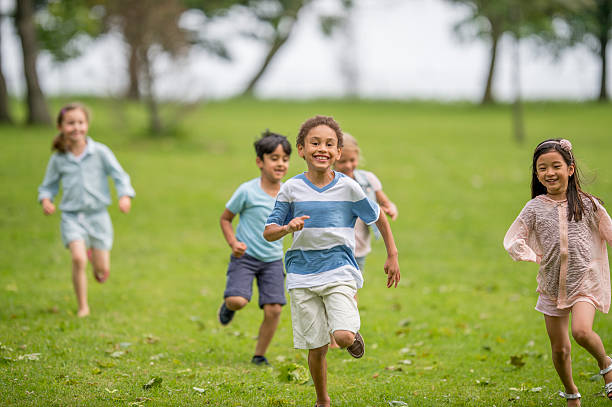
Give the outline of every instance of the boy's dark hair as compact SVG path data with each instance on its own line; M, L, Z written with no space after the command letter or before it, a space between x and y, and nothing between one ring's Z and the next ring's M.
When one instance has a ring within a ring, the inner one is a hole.
M580 176L576 162L570 144L570 148L564 148L561 143L561 139L549 139L540 143L536 148L533 155L532 168L531 197L534 198L539 195L547 194L546 187L538 181L537 172L537 160L543 154L555 151L561 155L568 166L574 164L574 172L568 179L568 185L566 194L568 205L568 221L574 220L580 221L585 210L584 203L582 199L584 197L588 198L591 202L595 211L598 210L594 199L603 202L598 198L581 190L580 182Z
M331 128L336 134L338 141L338 146L339 148L343 147L343 134L341 129L338 123L330 116L326 116L318 115L308 119L301 125L296 141L296 146L304 146L305 138L309 131L314 128L320 125L325 125Z
M56 121L58 127L62 124L65 114L66 113L72 110L80 109L84 114L89 123L90 118L90 114L88 108L84 105L78 102L74 102L66 105L61 109L57 116ZM52 143L52 151L56 150L61 153L65 153L68 149L66 142L62 133L59 133L54 139Z
M282 135L272 132L267 129L261 134L261 138L257 140L254 144L255 149L257 157L262 160L264 159L264 154L269 154L275 151L279 144L281 145L285 154L290 155L292 150L292 148L286 137Z

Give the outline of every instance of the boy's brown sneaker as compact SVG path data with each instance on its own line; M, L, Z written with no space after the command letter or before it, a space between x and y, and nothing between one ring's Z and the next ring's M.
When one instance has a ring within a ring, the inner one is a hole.
M360 335L358 331L355 335L355 339L352 345L348 346L347 349L348 353L355 358L360 358L364 355L365 351L365 346L364 341L361 335Z

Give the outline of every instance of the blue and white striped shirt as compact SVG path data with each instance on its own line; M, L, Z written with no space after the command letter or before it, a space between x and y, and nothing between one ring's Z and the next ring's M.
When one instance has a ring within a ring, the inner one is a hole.
M333 181L320 189L310 182L304 174L297 175L283 184L277 196L274 208L265 225L274 224L283 226L289 223L293 218L305 215L311 217L305 220L303 229L294 233L292 245L285 255L285 262L287 274L287 289L313 287L333 282L354 280L358 288L363 287L363 278L354 257L355 239L354 228L357 217L369 225L377 221L380 211L378 204L367 198L359 184L352 179L336 171Z

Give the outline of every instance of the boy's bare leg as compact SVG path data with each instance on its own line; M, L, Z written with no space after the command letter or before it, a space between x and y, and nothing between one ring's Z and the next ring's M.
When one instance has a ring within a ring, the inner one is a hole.
M572 377L571 354L571 345L568 331L569 325L569 316L556 317L545 315L546 328L551 344L552 357L554 366L564 386L564 391L569 394L577 393L578 389L575 384ZM580 406L580 400L567 400L567 406Z
M337 344L339 348L345 348L351 345L352 345L355 340L355 333L345 330L337 330L333 332L333 337L334 337Z
M584 348L597 360L600 370L607 368L612 362L611 358L607 356L604 346L601 339L597 333L592 330L593 322L596 310L590 303L584 302L577 302L572 309L572 335L578 344ZM604 380L606 384L612 381L612 371L604 375Z
M264 304L263 308L264 314L264 319L260 327L257 344L256 343L255 354L257 356L264 356L279 324L282 307L280 304Z
M110 270L110 251L106 250L92 248L92 264L94 271L95 275L101 277L107 274Z
M238 296L230 296L225 298L225 303L227 308L233 311L235 311L239 310L243 308L248 304L248 300L246 298Z
M326 356L328 349L328 344L321 347L313 349L309 349L308 360L309 369L314 383L317 399L316 405L320 407L329 407L331 402L327 390L327 367Z
M84 317L90 314L87 298L87 281L86 272L87 258L85 242L82 240L78 240L69 243L69 248L71 253L72 265L72 278L74 290L77 298L78 308L77 317Z

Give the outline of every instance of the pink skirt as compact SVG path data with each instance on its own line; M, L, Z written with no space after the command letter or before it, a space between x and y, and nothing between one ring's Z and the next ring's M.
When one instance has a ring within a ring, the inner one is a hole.
M534 309L546 315L556 317L561 317L569 315L571 311L574 304L578 302L586 302L590 304L595 308L596 308L592 300L586 297L578 297L570 307L566 308L557 308L556 300L550 297L540 294L536 305Z

